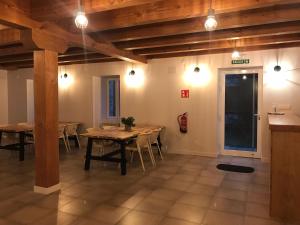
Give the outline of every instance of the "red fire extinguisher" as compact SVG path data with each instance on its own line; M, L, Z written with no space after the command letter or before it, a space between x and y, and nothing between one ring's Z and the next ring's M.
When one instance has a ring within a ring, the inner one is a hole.
M178 116L177 118L180 129L180 132L183 133L187 133L187 125L188 119L187 117L188 115L186 111L184 114Z

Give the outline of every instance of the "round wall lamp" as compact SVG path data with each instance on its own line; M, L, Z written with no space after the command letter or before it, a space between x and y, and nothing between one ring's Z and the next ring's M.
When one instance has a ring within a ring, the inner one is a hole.
M63 78L67 79L68 78L68 74L67 73L63 73L65 74L61 75L61 78Z
M135 75L135 71L132 69L129 73L130 76L134 76Z
M200 71L200 69L197 65L194 69L195 74L196 73L199 73Z
M280 72L281 70L281 66L277 65L274 67L274 71L276 72Z

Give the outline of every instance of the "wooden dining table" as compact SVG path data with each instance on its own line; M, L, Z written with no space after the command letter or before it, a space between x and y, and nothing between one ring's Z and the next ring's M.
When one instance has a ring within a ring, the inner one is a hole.
M27 132L32 132L34 127L31 125L23 125L11 124L8 124L4 125L0 125L0 149L11 150L19 151L19 161L24 161L24 160L25 145L32 144L30 143L26 143L25 140L25 136ZM19 140L17 143L2 145L2 135L3 133L7 133L18 134Z
M121 175L126 175L127 171L126 160L126 145L132 142L132 140L142 133L147 133L164 127L160 126L140 126L138 127L133 127L131 131L125 131L123 127L111 127L108 129L101 129L86 133L80 135L87 138L88 138L88 142L86 152L85 162L84 169L89 171L90 167L91 160L96 160L113 162L120 163L121 167ZM111 152L101 156L92 155L93 143L98 140L105 141L112 141L120 145L120 149ZM120 155L120 158L116 158L115 155Z

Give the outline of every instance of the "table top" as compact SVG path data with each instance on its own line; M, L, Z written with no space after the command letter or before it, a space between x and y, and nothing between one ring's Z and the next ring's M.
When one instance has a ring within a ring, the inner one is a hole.
M135 131L115 130L106 130L102 129L100 130L94 131L82 134L80 135L82 136L90 138L108 139L115 140L126 140L135 137L140 133Z
M300 117L296 115L292 114L293 115L269 115L269 126L272 131L287 131L296 132L300 132Z
M135 137L140 134L143 133L147 133L152 131L155 130L163 128L162 126L136 126L138 127L133 127L131 131L126 131L125 132L124 127L109 127L109 129L101 129L94 131L82 134L80 135L82 136L92 138L106 139L117 140L126 140Z
M7 124L5 125L0 125L0 131L5 132L24 132L33 131L33 125L25 125L11 124Z

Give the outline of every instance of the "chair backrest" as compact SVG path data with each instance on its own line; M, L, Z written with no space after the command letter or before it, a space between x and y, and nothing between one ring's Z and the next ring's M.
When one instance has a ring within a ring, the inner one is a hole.
M160 129L155 129L157 130L152 131L150 138L150 143L155 143L157 140L160 133Z
M138 147L142 148L148 145L149 143L149 139L151 135L151 133L142 133L138 135L136 141L136 142L138 146Z
M65 130L67 135L76 135L77 133L77 125L75 124L69 124L65 126Z
M65 137L64 136L65 127L63 126L58 126L58 134L59 138Z

